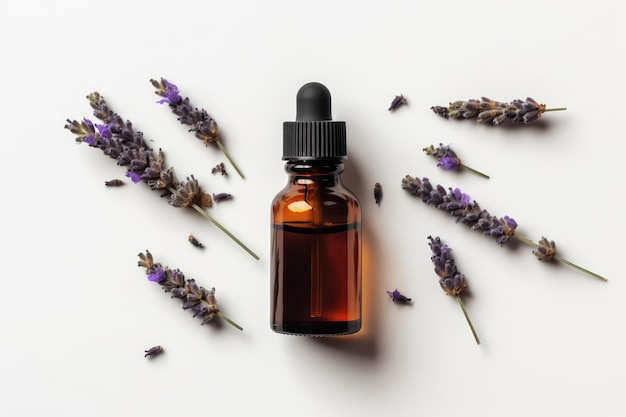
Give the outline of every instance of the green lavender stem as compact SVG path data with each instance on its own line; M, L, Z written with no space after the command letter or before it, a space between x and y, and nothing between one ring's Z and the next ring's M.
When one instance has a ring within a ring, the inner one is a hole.
M221 142L218 138L213 139L219 148L223 153L227 159L243 180L244 176L240 170L231 158L229 154Z
M228 230L218 222L205 211L201 207L194 203L191 207L192 207L210 221L234 241L254 258L259 261L259 256L257 255L242 242Z
M243 330L243 328L229 318L227 316L220 312L218 312L218 316L230 324L234 327L241 331Z
M487 175L466 165L462 164L464 163L459 163L460 166L484 178L488 179L491 178Z
M555 254L553 258L559 261L580 271L599 279L604 281L608 281L608 279L600 275L578 265L573 263L570 261ZM512 235L517 239L533 247L538 248L540 245L531 240L525 237L521 236L517 234Z
M457 293L456 297L463 312L467 322L470 327L471 330L477 344L480 345L480 342L481 343L476 331L463 303L460 295L458 294Z
M544 110L544 112L555 111L563 111L568 109L564 107L560 107L562 108L548 108Z

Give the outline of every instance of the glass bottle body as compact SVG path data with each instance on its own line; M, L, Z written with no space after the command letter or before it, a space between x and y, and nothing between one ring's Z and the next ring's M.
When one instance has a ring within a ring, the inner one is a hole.
M341 160L326 161L289 161L284 168L290 177L287 186L277 194L272 203L271 262L271 328L279 333L316 336L333 335L343 335L357 332L361 326L361 212L358 200L341 182L340 176L344 168Z

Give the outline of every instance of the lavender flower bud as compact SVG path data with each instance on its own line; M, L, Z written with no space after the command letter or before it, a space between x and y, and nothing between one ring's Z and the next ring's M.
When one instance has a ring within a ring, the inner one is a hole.
M389 108L388 107L388 111L393 111L397 109L399 107L407 104L407 101L402 94L398 96L397 96L393 99Z
M549 241L546 237L542 237L536 250L532 251L534 255L537 256L538 260L545 261L549 261L553 259L556 254L556 245L554 241Z
M171 296L171 298L181 298L186 297L187 293L185 289L180 287L175 287L170 290Z
M397 288L393 291L386 291L386 293L390 296L392 301L394 302L403 303L407 303L411 302L411 298L407 297L399 292Z

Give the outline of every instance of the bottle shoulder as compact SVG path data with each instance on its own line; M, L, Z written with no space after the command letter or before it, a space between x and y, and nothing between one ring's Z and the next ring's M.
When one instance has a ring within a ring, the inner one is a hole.
M361 221L361 211L358 199L351 191L344 187L332 187L324 189L314 190L308 187L290 184L277 193L272 202L272 208L273 222L278 223L287 222L308 223L343 224Z

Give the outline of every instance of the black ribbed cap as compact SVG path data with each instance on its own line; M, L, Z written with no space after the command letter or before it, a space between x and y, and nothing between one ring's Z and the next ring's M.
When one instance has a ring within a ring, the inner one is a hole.
M283 122L283 160L340 159L347 159L346 136L345 122L337 121L332 121L331 108L331 96L329 91L323 84L312 82L301 87L296 96L297 111L295 122Z

